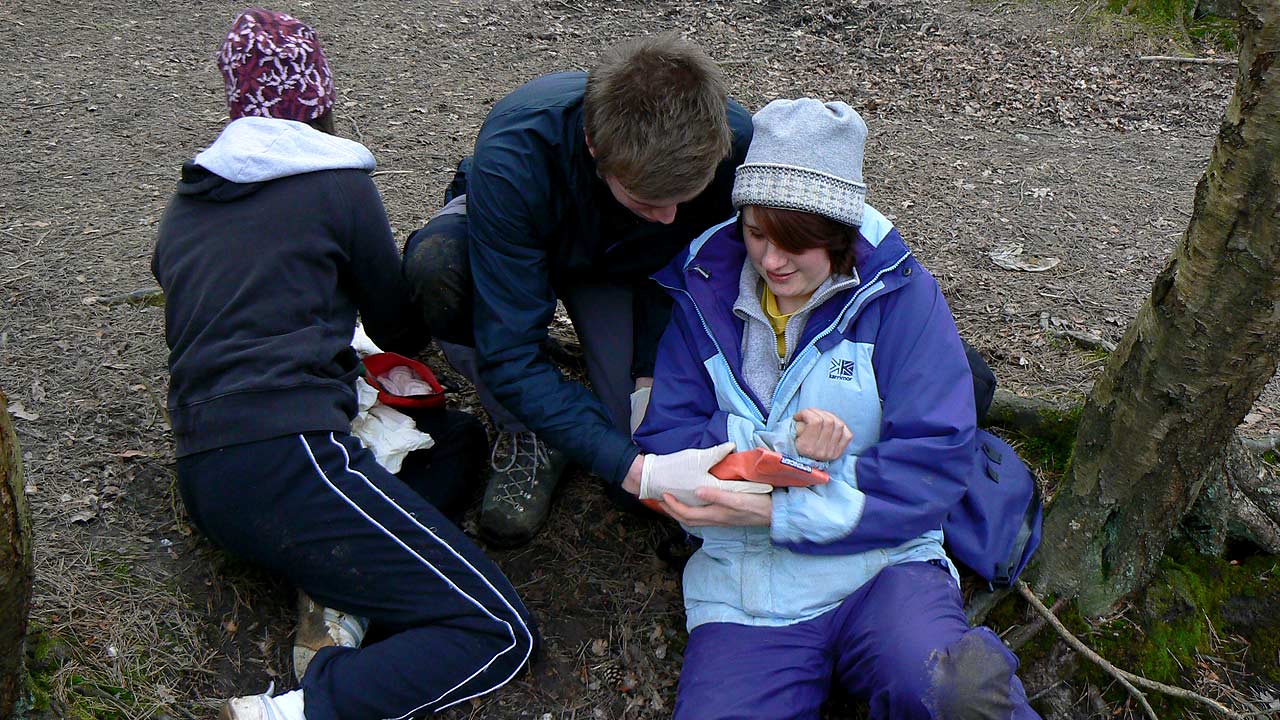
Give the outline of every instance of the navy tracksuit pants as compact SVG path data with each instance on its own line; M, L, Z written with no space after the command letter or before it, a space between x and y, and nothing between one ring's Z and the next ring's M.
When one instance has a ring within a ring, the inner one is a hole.
M185 506L197 527L221 547L292 581L319 603L371 619L371 632L381 638L361 648L326 648L317 653L302 681L307 720L351 720L419 717L492 691L510 681L527 663L537 644L537 634L528 612L499 568L429 502L379 465L354 437L342 433L312 432L208 451L178 459L179 484Z
M816 720L834 684L869 702L871 718L886 720L947 719L1033 720L1039 717L1028 705L1023 686L1015 674L1018 660L988 628L970 628L964 615L960 593L949 572L934 563L917 562L887 567L834 609L812 620L780 627L764 627L725 623L701 624L690 633L676 700L675 720Z

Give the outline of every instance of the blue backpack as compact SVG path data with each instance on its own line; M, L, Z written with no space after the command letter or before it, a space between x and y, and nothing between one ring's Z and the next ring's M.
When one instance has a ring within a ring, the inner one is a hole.
M993 588L1011 587L1033 555L1040 541L1043 510L1041 495L1035 477L1012 448L1002 439L979 428L974 441L975 462L966 493L944 522L943 528L948 555L989 582Z

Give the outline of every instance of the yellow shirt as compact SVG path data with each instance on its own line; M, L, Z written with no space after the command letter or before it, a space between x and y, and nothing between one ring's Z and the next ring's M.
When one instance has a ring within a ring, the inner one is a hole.
M776 339L777 352L780 359L784 359L786 354L785 330L788 322L794 313L783 314L779 311L776 298L767 285L762 282L764 286L761 301L762 308L774 331Z

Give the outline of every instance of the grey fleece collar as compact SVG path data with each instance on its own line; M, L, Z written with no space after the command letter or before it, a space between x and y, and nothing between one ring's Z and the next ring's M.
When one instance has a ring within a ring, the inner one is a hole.
M250 116L240 118L228 124L213 144L198 154L194 160L196 164L225 179L237 183L260 182L323 170L342 169L357 169L371 171L377 166L370 151L359 143L324 133L300 122L264 117Z
M818 287L808 301L789 319L784 334L786 355L780 362L776 350L776 336L760 302L762 280L748 257L744 262L739 282L739 292L732 311L744 321L742 348L742 377L765 406L766 413L770 410L771 400L784 367L794 355L797 343L813 310L835 295L860 283L855 269L853 275L833 274Z

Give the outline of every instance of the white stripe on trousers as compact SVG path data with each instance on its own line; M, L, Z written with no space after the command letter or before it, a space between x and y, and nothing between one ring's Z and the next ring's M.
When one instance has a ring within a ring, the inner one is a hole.
M425 708L439 702L486 670L503 655L519 646L512 625L494 615L486 606L464 591L416 551L370 515L331 481L316 459L305 437L300 434L299 438L313 466L323 481L345 502L397 544L408 552L456 592L493 621L505 626L511 639L511 645L501 651L469 676L434 699L415 708L392 720L402 720ZM492 687L434 708L433 713L488 693L501 687L510 681L527 662L533 646L532 634L517 611L483 574L447 543L396 503L362 473L351 467L349 452L330 432L329 439L343 453L346 471L361 478L367 486L380 496L398 512L443 547L477 577L511 613L530 643L525 656L508 677Z

